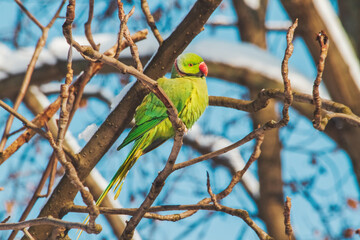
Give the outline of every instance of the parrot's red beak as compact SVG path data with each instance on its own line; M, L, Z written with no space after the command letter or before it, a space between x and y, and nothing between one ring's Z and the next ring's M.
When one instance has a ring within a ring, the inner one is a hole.
M206 62L201 62L199 65L199 69L205 77L206 76L208 75L208 69L206 64L204 63Z

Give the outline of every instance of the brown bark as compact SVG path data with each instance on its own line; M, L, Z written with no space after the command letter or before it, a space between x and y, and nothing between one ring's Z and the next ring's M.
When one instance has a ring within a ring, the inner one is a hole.
M265 24L265 16L267 4L267 0L260 0L260 7L256 10L251 8L242 0L233 0L234 9L238 17L238 21L237 24L241 39L246 42L250 42L262 48L266 49L266 42L265 35L266 31Z
M339 1L338 0L339 10L339 16L344 27L347 33L348 34L353 46L356 51L358 58L360 57L360 33L359 29L360 15L360 1L356 0L349 0L343 1L345 0Z

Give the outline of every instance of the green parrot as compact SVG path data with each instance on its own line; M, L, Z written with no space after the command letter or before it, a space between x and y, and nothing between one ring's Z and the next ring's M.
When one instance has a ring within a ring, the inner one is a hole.
M97 205L100 205L105 196L114 185L115 199L119 196L124 179L131 168L140 156L156 148L170 138L174 136L175 133L167 114L167 110L164 104L151 92L144 98L142 102L137 108L135 114L135 125L131 130L128 135L117 149L119 150L134 141L134 145L127 157L114 176L107 187L96 202ZM203 113L208 104L208 92L205 78L208 72L207 66L201 57L193 53L185 53L177 57L172 68L171 78L159 78L157 82L171 100L177 109L179 118L183 121L187 129L190 129Z

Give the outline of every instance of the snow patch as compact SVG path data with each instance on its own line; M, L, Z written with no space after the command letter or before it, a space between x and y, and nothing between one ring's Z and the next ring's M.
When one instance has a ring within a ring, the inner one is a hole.
M0 53L1 51L0 60L0 70L5 73L0 75L0 77L5 77L9 74L15 74L22 73L26 72L28 66L34 53L34 47L25 47L14 51L9 48L4 44L0 43ZM46 64L54 65L56 63L56 59L47 49L43 49L40 54L35 66L36 69Z
M50 104L50 102L49 100L44 94L39 87L34 85L30 85L29 90L29 91L35 95L38 101L43 109L47 108Z
M255 10L259 9L260 5L260 0L244 0L245 4L250 8L254 10Z
M40 88L40 90L46 94L55 93L60 93L61 89L61 83L51 82L50 83L46 83L41 85Z
M66 41L64 37L57 37L52 40L52 41L49 45L49 49L56 57L57 58L66 61L68 55L69 45ZM100 44L100 52L104 51L110 48L116 43L117 39L117 38L116 34L94 34L93 37L96 44ZM90 45L88 41L87 40L86 36L74 36L74 39L81 45ZM83 59L79 52L74 49L73 50L73 58L74 60L78 60Z
M69 130L66 133L65 138L65 142L66 146L70 148L75 154L79 153L81 150L82 149L77 140Z
M68 53L69 46L64 37L58 37L53 39L49 46L49 50L59 59L66 61ZM116 44L117 40L117 34L109 34L106 33L102 34L94 34L93 37L96 44L100 44L100 52L104 52L109 49ZM157 50L158 46L154 37L149 37L149 39L142 40L135 44L138 46L140 56L147 56L153 54ZM75 36L74 38L79 44L84 45L89 45L86 36ZM120 53L120 56L125 57L131 57L131 53L129 47ZM79 60L83 58L74 48L73 55L73 60Z
M287 30L292 24L292 22L290 21L277 21L273 20L275 21L267 21L265 22L265 26L267 29L274 30Z
M84 131L79 134L78 137L79 139L83 139L87 142L88 142L98 129L98 126L94 123L92 124L87 126Z
M213 24L226 25L224 26L230 25L228 26L232 25L236 25L235 24L234 18L228 15L214 15L216 16L212 17L210 22L207 23L212 24Z
M3 79L9 76L8 75L6 72L2 71L0 71L0 82L2 78Z

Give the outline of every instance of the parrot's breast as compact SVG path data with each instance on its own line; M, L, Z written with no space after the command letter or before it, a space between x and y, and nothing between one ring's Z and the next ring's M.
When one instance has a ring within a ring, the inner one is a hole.
M193 125L200 117L203 113L208 105L208 94L206 82L205 78L191 78L192 88L192 90L189 98L186 100L185 107L179 112L179 116L184 123L189 130Z
M168 96L176 107L179 113L179 117L189 130L200 117L208 105L208 92L205 78L195 77L182 77L184 78L172 79L163 79L158 82ZM165 141L174 136L175 132L169 119L166 118L143 136L151 136L151 144L146 148L145 152L150 151L160 145Z

